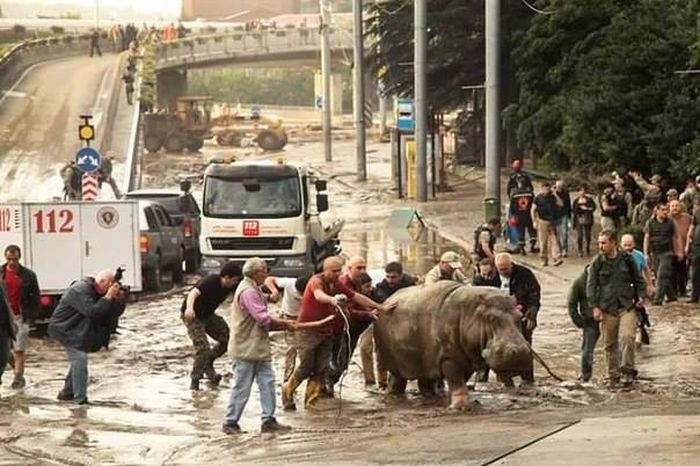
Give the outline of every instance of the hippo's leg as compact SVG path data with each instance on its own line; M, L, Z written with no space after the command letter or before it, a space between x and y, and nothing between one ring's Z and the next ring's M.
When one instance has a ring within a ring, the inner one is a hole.
M394 373L390 373L388 379L388 393L392 395L401 395L405 394L406 387L407 383L406 379L396 375Z
M437 394L436 390L437 380L435 379L423 378L419 378L417 382L420 394L425 397L432 397Z
M450 409L459 409L468 408L469 395L466 386L465 374L468 370L464 365L457 362L452 359L444 359L441 364L441 371L447 381L450 392Z

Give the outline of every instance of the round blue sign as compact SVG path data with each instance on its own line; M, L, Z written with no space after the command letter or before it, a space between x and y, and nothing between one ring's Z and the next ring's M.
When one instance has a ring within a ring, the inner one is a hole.
M84 172L91 172L95 171L100 168L101 161L101 157L100 153L96 150L90 147L85 147L77 151L75 158L75 161L78 168Z

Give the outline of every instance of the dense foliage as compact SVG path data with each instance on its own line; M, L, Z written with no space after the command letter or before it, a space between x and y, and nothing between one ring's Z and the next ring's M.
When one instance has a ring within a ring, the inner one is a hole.
M516 129L521 147L547 159L555 165L596 172L625 166L645 172L669 172L679 178L700 172L698 128L700 113L697 78L674 72L692 67L691 46L697 39L698 0L566 0L547 3L556 13L534 17L526 33L516 39L518 44L514 51L519 89L519 102L507 109L506 118L510 126Z
M585 172L602 172L626 166L646 173L657 172L670 174L678 178L700 173L700 75L675 73L690 68L700 68L700 0L529 0L546 15L527 8L522 0L502 0L503 103L508 106L503 114L506 129L517 134L519 148L560 168L571 168ZM482 83L484 64L484 0L430 0L428 4L429 52L428 90L430 103L435 110L466 109L475 102L482 105L484 97L462 90L462 86ZM409 96L413 94L413 2L404 0L384 0L370 5L366 31L375 42L368 52L373 70L383 72L387 94ZM475 139L482 138L478 126L474 129Z

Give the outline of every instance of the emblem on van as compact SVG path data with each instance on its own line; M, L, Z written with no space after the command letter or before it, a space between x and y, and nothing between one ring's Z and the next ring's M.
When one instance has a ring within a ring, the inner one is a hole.
M115 228L118 223L119 219L119 215L116 209L110 206L105 206L98 210L97 215L97 221L100 226L106 229L110 229Z
M259 221L255 220L244 220L242 226L243 236L259 236L260 232Z

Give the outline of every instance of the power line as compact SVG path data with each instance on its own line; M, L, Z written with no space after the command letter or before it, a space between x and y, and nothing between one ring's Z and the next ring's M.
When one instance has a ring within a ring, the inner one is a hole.
M542 10L537 8L526 0L521 0L522 3L530 9L535 12L539 14L546 15L551 15L556 13L556 10L547 10L549 11Z
M401 11L401 10L413 2L410 0L405 0L402 4L395 9L393 10L389 10L383 7L379 1L375 2L375 7L381 12L390 16L392 16L396 14Z

